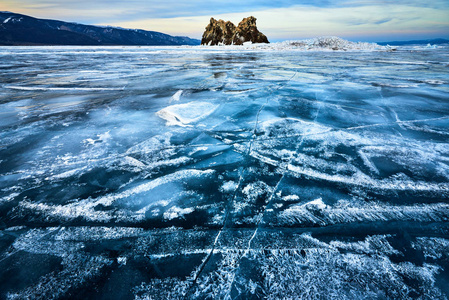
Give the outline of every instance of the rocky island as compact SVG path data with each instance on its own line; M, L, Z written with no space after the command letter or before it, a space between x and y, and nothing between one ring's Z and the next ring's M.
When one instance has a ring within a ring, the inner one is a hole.
M242 20L237 27L231 21L216 20L213 18L210 19L210 23L206 26L205 31L202 36L201 45L241 45L246 42L259 43L269 43L267 37L257 29L256 22L257 18L250 16Z

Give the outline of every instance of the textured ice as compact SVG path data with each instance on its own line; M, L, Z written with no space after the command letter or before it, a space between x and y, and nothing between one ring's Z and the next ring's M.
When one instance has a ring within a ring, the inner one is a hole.
M237 46L191 47L0 47L0 299L447 299L449 295L449 100L448 47L384 47L368 43L352 43L332 36L301 41Z
M278 226L286 225L291 226L310 226L311 224L323 226L327 226L340 223L353 222L395 221L397 220L404 221L421 221L419 222L448 221L449 205L445 204L438 204L423 206L419 205L411 206L403 206L397 207L389 205L385 207L381 205L359 206L354 207L346 204L339 203L332 208L324 204L321 199L319 199L300 205L292 205L271 220Z
M163 109L157 112L158 116L166 120L167 120L167 125L174 125L185 126L198 121L206 117L212 113L216 110L218 106L210 103L204 102L191 102L185 104L173 105ZM179 96L175 97L179 99Z

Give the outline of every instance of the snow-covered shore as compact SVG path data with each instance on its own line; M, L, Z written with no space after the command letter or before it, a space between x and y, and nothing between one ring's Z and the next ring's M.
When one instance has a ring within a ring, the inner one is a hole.
M406 50L417 50L436 49L444 46L430 45L416 45L398 46L380 45L376 43L368 42L355 42L334 36L326 36L324 37L319 37L301 40L290 40L266 44L262 43L254 44L250 42L244 43L244 45L237 45L199 46L194 46L190 48L204 48L218 50L254 50L281 51L285 50L287 51L291 50L298 51L383 51Z

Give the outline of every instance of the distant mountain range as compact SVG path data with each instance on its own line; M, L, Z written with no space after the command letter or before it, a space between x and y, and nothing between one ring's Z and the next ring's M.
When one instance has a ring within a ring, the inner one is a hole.
M100 26L86 25L55 20L44 19L40 19L16 13L8 12L0 12L0 45L200 45L200 40L187 37L173 36L158 32L135 29L129 29L107 26ZM430 39L428 40L396 41L384 42L378 42L379 45L389 45L394 46L432 44L444 44L449 43L449 39Z
M200 45L200 40L193 39L186 37L172 36L158 32L135 29L126 29L114 27L105 27L79 24L55 20L40 19L20 14L9 12L0 12L0 45Z
M412 45L418 45L433 44L431 45L440 44L444 44L449 43L449 40L447 39L442 39L440 38L438 39L419 40L401 41L379 42L376 44L383 45L397 46Z

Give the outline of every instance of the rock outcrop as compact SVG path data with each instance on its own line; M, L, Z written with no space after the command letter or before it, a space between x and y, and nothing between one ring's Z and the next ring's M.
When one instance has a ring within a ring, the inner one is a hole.
M210 22L206 27L202 37L201 44L204 45L222 45L220 44L229 45L233 44L236 45L241 45L244 43L249 41L253 43L269 43L267 37L257 29L256 22L256 18L252 16L242 19L237 28L231 21L215 20L214 18L210 18Z
M256 22L256 17L251 16L243 19L239 24L235 31L233 38L233 44L240 45L247 41L250 41L254 43L269 43L267 37L257 29Z
M210 22L206 27L206 29L203 34L201 42L202 45L214 45L223 44L228 45L232 44L233 38L236 28L232 22L228 21L226 22L220 19L218 21L211 17Z

